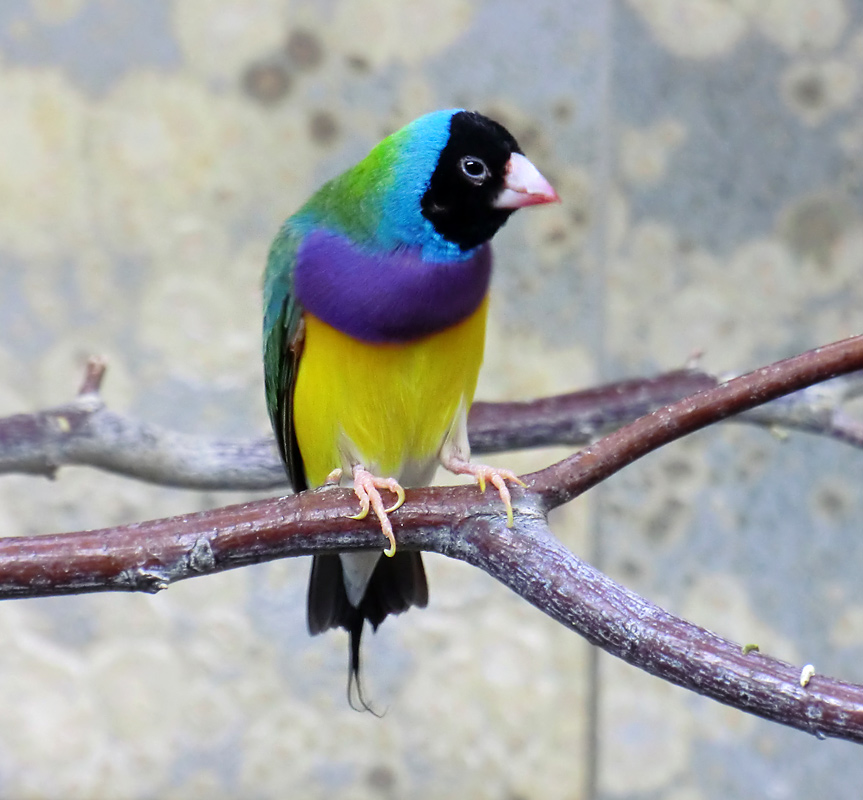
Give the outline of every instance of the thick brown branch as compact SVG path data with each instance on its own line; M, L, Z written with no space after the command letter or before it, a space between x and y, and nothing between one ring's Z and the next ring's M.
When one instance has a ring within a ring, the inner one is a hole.
M745 711L822 736L832 736L863 742L863 688L816 675L806 687L799 686L800 669L755 652L745 655L738 646L670 614L626 590L573 555L551 535L542 512L523 497L514 529L508 529L492 495L480 496L474 486L412 490L404 507L393 516L400 547L438 552L467 562L484 570L543 611L603 649L652 674ZM157 591L177 580L277 558L320 552L380 547L385 543L374 521L359 522L346 517L356 509L351 492L334 489L229 507L209 512L99 531L0 541L0 596L17 597L100 590Z
M817 675L804 687L800 685L801 669L756 652L744 653L741 647L671 614L628 591L570 553L548 533L541 518L529 518L512 530L482 518L462 527L458 543L442 552L465 560L483 569L540 609L611 654L658 677L747 712L823 737L838 737L863 743L863 688Z
M730 414L829 377L863 367L863 337L856 337L759 370L669 406L611 435L581 453L528 477L528 489L517 492L516 527L507 530L496 494L481 495L475 487L432 488L408 492L407 504L392 516L400 547L435 551L474 564L598 646L651 673L738 708L822 736L835 736L863 742L863 688L816 676L802 687L799 669L754 652L744 655L740 647L675 617L624 589L574 556L552 537L547 527L545 512L650 450ZM373 520L355 521L346 516L355 511L355 499L347 490L331 489L106 530L38 537L0 539L0 597L22 597L92 591L157 591L178 580L276 558L383 546L381 533Z
M542 610L602 648L651 673L735 707L822 736L836 736L863 743L863 688L816 676L802 687L799 669L756 653L744 655L740 647L671 615L624 589L568 552L548 531L545 513L649 451L712 422L841 373L863 368L863 336L806 353L706 390L653 413L608 436L575 456L527 477L528 489L516 492L516 527L507 530L499 500L492 491L482 496L475 487L438 488L409 491L407 503L392 516L400 547L435 551L468 562L489 573ZM356 504L350 491L329 489L107 530L38 537L0 539L0 597L21 597L95 591L158 591L179 580L281 557L383 546L380 530L373 521L348 519ZM27 419L73 431L78 417L53 412ZM552 399L541 412L552 419L559 410ZM93 401L94 377L79 401Z

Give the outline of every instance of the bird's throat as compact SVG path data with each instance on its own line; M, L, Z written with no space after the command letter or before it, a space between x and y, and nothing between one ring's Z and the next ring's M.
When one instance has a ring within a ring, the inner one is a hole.
M479 307L488 290L492 265L491 249L487 243L480 246L466 259L442 262L425 261L417 250L409 249L378 253L371 249L358 246L345 237L326 231L318 231L307 236L300 248L294 280L294 292L301 305L317 317L338 330L363 341L378 343L406 342L441 331L466 319Z

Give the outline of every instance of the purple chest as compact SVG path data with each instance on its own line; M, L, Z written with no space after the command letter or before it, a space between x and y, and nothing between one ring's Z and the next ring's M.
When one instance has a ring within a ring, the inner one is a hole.
M307 236L298 250L294 286L294 294L305 309L336 329L360 340L377 343L393 343L409 341L447 328L465 319L478 308L488 290L492 264L491 250L488 243L478 247L470 258L461 261L443 262L424 261L417 251L407 250L377 254L362 250L343 237L326 231L317 231Z

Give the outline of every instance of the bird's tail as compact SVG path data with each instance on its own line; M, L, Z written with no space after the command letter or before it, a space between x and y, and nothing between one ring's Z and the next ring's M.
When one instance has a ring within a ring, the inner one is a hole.
M381 716L365 701L360 674L360 645L365 619L360 612L354 609L354 617L348 629L349 637L349 672L346 693L347 701L351 708L357 711L367 711L375 716ZM354 686L356 690L356 704L354 700Z
M360 677L360 647L364 624L367 619L375 630L388 615L401 613L412 606L424 607L428 600L428 587L420 552L400 550L391 558L381 557L376 565L359 606L353 606L348 599L339 555L322 555L313 557L308 594L308 630L313 636L334 627L343 627L350 636L349 654L348 701L354 709L374 712L364 699ZM358 705L353 702L355 685Z

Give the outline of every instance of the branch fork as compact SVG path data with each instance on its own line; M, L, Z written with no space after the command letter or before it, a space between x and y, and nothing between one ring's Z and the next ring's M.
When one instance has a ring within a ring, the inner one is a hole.
M468 486L409 489L405 505L390 515L400 548L434 551L475 565L590 642L659 677L734 707L817 735L863 742L863 688L775 660L751 647L742 647L674 616L620 586L564 548L548 528L547 515L639 457L675 439L736 414L741 422L809 431L861 448L861 425L842 409L842 403L863 393L863 337L850 338L723 382L692 370L519 404L476 404L470 416L471 441L477 453L562 442L582 443L609 429L614 431L559 463L522 477L526 488L513 487L514 525L509 529L498 496ZM350 490L331 488L97 531L0 539L0 599L102 591L161 591L176 581L279 558L381 547L381 531L375 519L351 520L357 504ZM106 369L103 361L90 361L78 397L69 404L34 414L0 419L0 471L50 475L62 464L85 464L168 485L202 488L281 488L285 477L270 439L202 441L124 418L105 408L98 393ZM839 376L845 376L824 387L809 388Z

